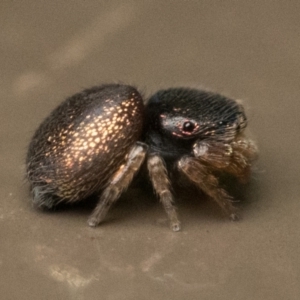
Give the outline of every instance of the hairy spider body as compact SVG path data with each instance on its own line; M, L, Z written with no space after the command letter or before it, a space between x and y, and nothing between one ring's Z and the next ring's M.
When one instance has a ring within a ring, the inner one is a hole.
M190 181L214 200L232 220L238 219L235 207L232 204L232 198L219 185L217 172L230 173L246 183L250 174L251 163L256 157L257 150L253 142L245 137L243 131L248 123L242 106L233 100L217 94L189 88L173 88L159 91L153 95L145 106L139 92L131 86L112 84L88 89L67 99L53 111L37 130L30 144L27 156L27 176L31 184L34 204L41 207L50 208L61 202L72 202L82 200L93 194L100 194L100 199L88 221L89 226L96 226L104 219L110 207L128 186L146 158L149 176L155 191L163 205L170 221L171 227L174 231L180 230L180 223L178 219L171 190L169 174L174 167Z

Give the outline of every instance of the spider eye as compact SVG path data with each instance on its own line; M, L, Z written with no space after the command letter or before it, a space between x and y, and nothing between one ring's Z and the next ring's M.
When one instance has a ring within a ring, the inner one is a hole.
M193 122L187 121L183 123L182 129L184 132L188 132L189 133L193 132L196 126Z

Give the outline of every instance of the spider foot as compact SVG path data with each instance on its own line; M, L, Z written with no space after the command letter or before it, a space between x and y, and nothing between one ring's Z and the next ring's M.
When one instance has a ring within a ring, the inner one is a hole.
M231 221L239 221L241 218L239 214L237 213L231 213L229 217Z
M171 223L171 229L175 232L177 232L181 230L180 222L175 222L177 223Z
M100 220L95 217L91 216L88 220L87 222L90 227L95 227L99 225L100 221Z

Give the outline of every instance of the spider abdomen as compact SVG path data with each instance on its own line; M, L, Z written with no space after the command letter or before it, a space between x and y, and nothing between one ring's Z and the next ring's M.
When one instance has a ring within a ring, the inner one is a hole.
M130 86L115 84L111 84L92 88L77 94L67 99L53 111L49 117L42 123L36 132L30 144L26 162L27 168L27 174L34 196L34 202L40 206L51 207L59 201L78 201L102 189L107 185L110 178L124 162L127 154L132 146L140 137L143 128L144 108L142 97L136 89Z

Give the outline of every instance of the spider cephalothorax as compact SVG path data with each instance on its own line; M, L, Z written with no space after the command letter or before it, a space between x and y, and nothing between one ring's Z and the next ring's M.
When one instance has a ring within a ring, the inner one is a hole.
M139 93L134 87L124 85L111 84L92 88L70 97L54 110L50 116L42 123L32 139L27 156L27 176L30 182L35 205L49 208L61 202L72 202L82 200L92 194L101 194L98 204L88 221L90 226L96 226L103 220L110 207L128 186L146 158L150 180L168 215L173 230L178 231L180 227L170 189L169 172L175 168L191 182L212 198L234 221L238 218L230 196L219 186L217 172L232 174L244 182L249 179L251 163L256 157L257 150L253 142L245 137L243 132L247 122L243 107L236 101L214 93L188 88L173 88L159 91L151 97L145 106Z

